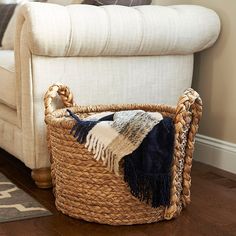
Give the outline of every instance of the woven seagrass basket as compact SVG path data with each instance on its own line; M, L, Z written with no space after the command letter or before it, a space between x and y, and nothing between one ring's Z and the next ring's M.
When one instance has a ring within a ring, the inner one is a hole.
M179 215L183 207L190 203L190 194L192 157L194 148L194 140L202 113L202 102L197 92L192 89L187 89L180 98L176 107L163 105L138 104L86 106L78 106L74 104L72 94L68 87L60 84L54 84L49 89L45 95L45 121L47 125L48 135L48 145L51 156L51 171L53 182L56 208L61 212L72 217L92 222L96 222L113 225L127 225L149 223L155 222L166 219L169 220ZM172 176L171 201L169 207L162 207L154 208L132 196L127 185L123 180L122 176L117 176L113 173L109 172L103 165L92 158L92 154L82 145L77 142L70 132L75 122L67 113L66 108L54 110L53 105L53 101L57 95L60 95L65 107L69 107L75 113L82 118L97 112L141 109L147 111L156 111L161 112L163 116L168 116L174 119L176 132L175 137L175 141L174 154L172 166Z

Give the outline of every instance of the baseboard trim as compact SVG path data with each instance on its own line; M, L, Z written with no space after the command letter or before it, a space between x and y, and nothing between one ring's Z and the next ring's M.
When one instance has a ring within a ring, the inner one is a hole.
M236 174L236 144L217 139L209 137L204 135L198 134L196 138L195 150L194 155L194 159L201 162L208 164L227 171Z

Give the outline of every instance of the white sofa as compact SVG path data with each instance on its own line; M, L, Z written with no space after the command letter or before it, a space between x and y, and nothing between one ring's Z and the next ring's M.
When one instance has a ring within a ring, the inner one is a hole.
M198 6L143 6L130 8L121 6L110 6L98 7L86 5L71 5L66 7L52 4L38 3L29 3L21 7L18 14L15 41L15 50L0 50L0 147L15 156L33 170L33 177L39 187L47 187L49 183L49 162L45 132L43 97L48 87L55 82L59 81L69 86L75 95L77 103L82 104L125 103L165 103L175 105L179 96L186 88L191 86L193 67L193 54L213 45L219 35L220 27L220 22L216 13L209 9Z

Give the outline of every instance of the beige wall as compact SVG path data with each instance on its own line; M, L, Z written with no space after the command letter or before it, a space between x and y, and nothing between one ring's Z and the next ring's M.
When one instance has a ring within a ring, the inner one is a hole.
M204 103L204 111L202 120L200 126L200 134L230 142L236 143L236 0L174 0L163 1L157 0L152 3L163 3L184 4L182 3L201 5L214 9L219 15L221 19L222 27L221 35L215 45L211 48L199 53L195 57L195 64L193 86L200 94Z
M200 92L205 105L204 108L204 115L201 124L200 133L209 136L231 142L236 143L236 16L235 12L236 8L236 0L193 0L194 4L204 5L213 9L219 14L222 24L222 30L218 41L213 47L197 55L195 61L195 69L193 87Z

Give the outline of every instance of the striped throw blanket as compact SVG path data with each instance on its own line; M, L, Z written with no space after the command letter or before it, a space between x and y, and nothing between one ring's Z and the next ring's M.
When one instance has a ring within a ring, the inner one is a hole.
M134 110L115 112L105 112L96 114L82 120L78 118L75 114L68 110L69 114L77 121L71 132L77 139L79 143L84 143L88 150L94 154L93 156L95 160L103 162L103 165L107 167L109 171L114 171L115 175L119 175L119 163L124 157L124 179L129 185L131 189L131 193L143 201L152 201L152 206L156 207L160 205L169 205L170 169L172 157L173 145L173 128L173 121L169 118L163 118L161 114L157 112L147 112L140 110ZM167 134L171 134L171 139Z
M98 161L102 159L104 166L105 164L110 171L114 171L116 175L119 175L119 163L122 158L136 150L146 136L153 128L157 124L162 120L163 116L159 113L151 113L145 112L141 110L132 110L128 111L124 111L113 113L101 113L88 118L88 121L83 122L73 115L73 116L78 122L76 126L72 131L78 138L86 136L86 140L85 147L94 154L94 158ZM85 141L80 139L80 142L82 143ZM109 119L114 119L110 122ZM71 115L73 114L69 111Z

